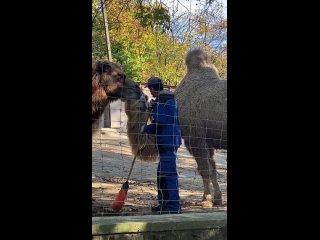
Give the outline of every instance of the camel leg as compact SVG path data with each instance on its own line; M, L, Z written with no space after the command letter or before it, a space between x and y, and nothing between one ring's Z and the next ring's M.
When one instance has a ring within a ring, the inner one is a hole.
M209 195L211 204L209 205L212 205L211 197L210 184L211 179L210 176L210 170L211 166L210 159L210 153L208 149L204 148L205 145L206 147L206 143L204 139L203 140L198 138L186 137L185 140L185 144L187 148L190 153L195 159L197 163L198 169L198 171L202 178L203 182L204 192L202 201L204 201L208 202L209 200ZM204 204L207 205L209 204Z
M211 199L212 199L210 189L210 178L206 177L210 174L208 173L204 173L202 176L203 183L204 189L203 199L201 200L206 201L207 201Z
M214 190L214 199L213 201L214 205L222 205L222 196L221 192L217 179L217 172L216 165L214 157L214 150L210 150L210 162L212 167L211 170L211 175L210 175Z
M201 175L203 181L204 191L203 197L203 201L207 201L209 200L208 198L210 194L210 198L211 200L210 181L210 159L208 151L205 149L193 149L193 156L194 156L198 166L198 170L200 175Z

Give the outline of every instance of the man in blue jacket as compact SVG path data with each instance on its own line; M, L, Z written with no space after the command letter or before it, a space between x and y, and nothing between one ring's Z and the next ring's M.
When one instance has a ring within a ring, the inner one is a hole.
M156 145L158 147L160 158L157 171L157 182L159 206L152 207L152 211L158 212L161 214L180 213L181 210L179 192L178 177L176 167L176 161L177 151L181 144L181 131L178 116L178 106L173 93L167 90L163 90L163 84L161 79L157 77L151 77L148 81L147 85L153 97L157 97L153 103L151 115L152 123L142 127L141 132L155 135Z

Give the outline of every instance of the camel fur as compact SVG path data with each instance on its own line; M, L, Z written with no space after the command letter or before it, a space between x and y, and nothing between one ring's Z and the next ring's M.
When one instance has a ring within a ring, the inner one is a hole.
M138 101L133 99L126 101L125 106L125 112L127 116L128 120L127 125L127 133L132 152L132 154L142 161L149 162L153 162L158 161L159 157L157 148L155 145L155 137L151 135L145 134L140 133L141 127L149 122L150 108L146 111L141 111L141 105L143 106L147 103L143 103L143 101ZM147 101L147 96L145 96L145 100Z
M207 53L198 47L189 51L186 57L187 73L175 91L175 97L178 103L180 114L180 124L185 145L190 153L196 160L199 172L203 180L204 189L203 200L207 201L210 194L210 181L213 183L214 192L213 205L222 205L222 197L220 188L217 179L217 175L216 164L214 158L215 149L227 149L227 81L220 79L217 69L211 63Z

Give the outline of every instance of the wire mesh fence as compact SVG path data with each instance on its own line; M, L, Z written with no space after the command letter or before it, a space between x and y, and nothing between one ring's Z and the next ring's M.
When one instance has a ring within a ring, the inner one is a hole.
M122 185L126 180L134 155L132 151L128 136L126 124L128 120L125 113L125 103L118 102L111 107L113 113L116 117L111 117L111 122L115 121L118 127L101 129L93 136L92 155L92 216L136 215L155 214L151 211L151 207L157 205L157 169L158 161L152 162L148 162L137 160L134 166L129 183L128 195L123 207L120 212L113 212L112 206L119 191ZM203 181L198 169L197 163L194 158L188 151L184 142L183 142L177 153L177 168L181 206L183 213L196 212L227 211L227 150L215 150L215 159L217 171L217 178L222 194L222 205L218 206L214 206L210 197L207 201L203 201L204 188ZM149 90L142 88L145 94L150 96ZM214 190L210 185L212 194Z
M140 128L145 122L150 111L143 109L144 100L149 102L152 97L148 89L131 81L136 82L155 74L165 80L165 84L177 85L189 70L184 62L186 49L198 45L210 50L209 58L216 64L222 78L226 79L227 47L226 38L227 22L224 16L224 0L212 1L197 0L183 1L179 0L155 1L117 1L93 0L93 30L92 53L93 61L100 59L111 59L111 49L113 49L112 58L122 66L118 68L104 61L95 66L96 76L93 72L93 108L96 114L93 119L100 115L100 120L93 123L92 166L92 216L133 215L156 214L151 211L152 206L158 205L157 171L159 159L159 150L156 144L156 137L140 133ZM226 83L217 83L213 88L210 81L216 81L215 69L203 69L197 73L192 73L188 78L195 78L189 84L188 95L176 98L180 107L188 112L183 112L180 124L184 134L182 144L177 152L177 169L181 207L183 213L196 212L227 211L227 180L226 93ZM111 208L119 191L127 179L134 156L138 156L129 181L129 188L123 208L118 213ZM189 97L197 100L189 114ZM197 91L198 87L194 82L200 82L211 87L202 87L201 92ZM176 87L168 87L168 91L175 91ZM140 88L144 94L140 99ZM125 79L125 73L131 80Z

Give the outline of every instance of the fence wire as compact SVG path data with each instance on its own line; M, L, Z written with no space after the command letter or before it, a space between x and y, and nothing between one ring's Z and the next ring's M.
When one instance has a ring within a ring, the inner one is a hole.
M128 120L125 109L125 103L118 100L110 104L110 115L108 128L103 128L105 117L97 122L97 130L93 136L92 147L92 216L148 215L153 214L151 207L157 205L157 171L158 161L144 161L137 158L129 182L129 188L127 198L121 211L116 213L112 210L112 206L118 193L127 177L134 157L132 150L142 143L130 143L127 130ZM171 20L171 34L179 42L189 42L193 44L199 42L213 42L212 47L217 49L226 43L226 28L220 24L225 22L215 16L221 16L222 5L207 11L207 1L202 1L206 5L196 6L200 1L192 0L188 1L182 0L151 1L164 4L168 7ZM218 149L214 151L214 156L217 173L217 179L222 195L222 204L218 206L209 197L207 201L203 201L204 193L204 184L201 174L209 169L199 168L195 159L188 150L183 140L182 144L177 153L177 169L179 185L179 192L182 209L182 213L222 211L226 211L227 207L227 150ZM195 141L213 141L222 143L224 134L224 121L210 121L206 118L198 116L189 116L189 122L187 126L191 131L214 132L215 139L204 134L194 138ZM207 25L215 27L216 31L214 35L197 38L190 37L204 24L194 10L200 7L207 17ZM96 2L92 16L93 22L97 22L103 11L101 6L107 7L114 0L101 0ZM129 22L119 17L123 9L116 13L107 8L108 16L119 16L109 20L109 26L114 27L119 25L120 21L124 24ZM92 56L100 56L101 50L105 44L104 38L98 38L92 43L93 49ZM194 152L204 150L211 152L206 146L197 146L197 149L190 149ZM215 128L209 127L208 124L200 126L194 122L210 122ZM199 106L204 111L212 111L212 106ZM151 99L152 97L148 89L141 87L144 93ZM202 162L210 162L209 158L197 156ZM130 110L129 114L139 114L139 110ZM225 113L227 109L219 109L216 114ZM141 121L130 121L130 124L139 125ZM154 146L151 142L146 142L146 148ZM210 182L210 192L214 193L213 184ZM128 1L122 1L125 8ZM173 51L174 60L178 58ZM221 3L220 0L211 2ZM180 59L181 65L184 60ZM157 48L157 52L162 52Z
M129 188L127 198L121 211L116 213L112 211L112 206L118 193L126 179L134 156L132 152L128 137L126 123L128 120L124 111L125 103L117 102L111 104L111 109L113 113L111 116L111 122L115 122L118 127L100 129L93 137L92 154L92 216L144 215L155 214L151 211L151 207L157 204L157 169L158 161L154 162L148 162L137 160L134 166L129 183ZM222 194L223 201L221 206L212 206L212 201L203 201L204 188L201 173L202 169L197 169L197 164L194 158L188 151L183 141L183 143L177 153L177 169L179 185L179 192L182 209L182 213L199 212L226 211L227 207L227 150L215 150L215 159L217 171L217 178ZM143 88L144 94L151 96L148 90ZM215 191L210 183L211 193ZM118 117L116 121L113 121L114 117ZM208 161L208 159L203 159L203 161Z

